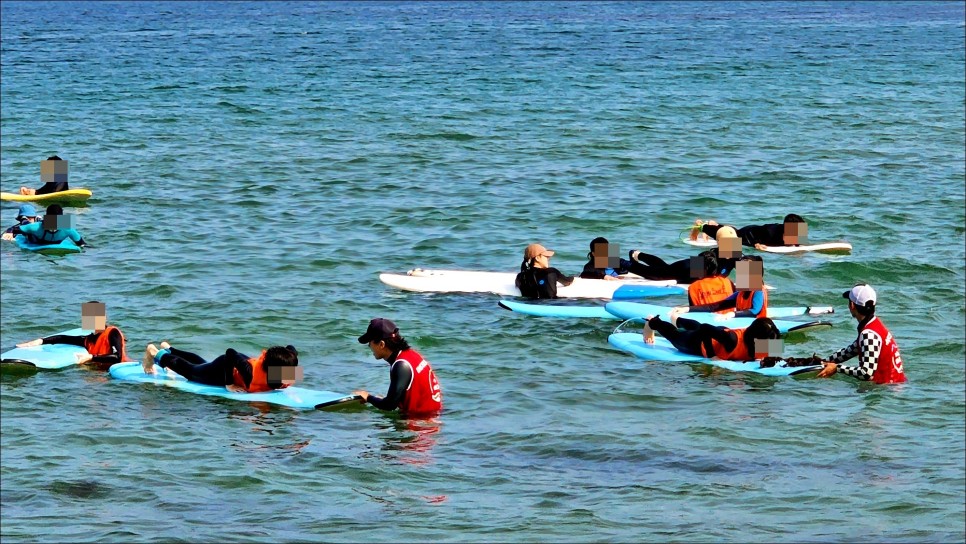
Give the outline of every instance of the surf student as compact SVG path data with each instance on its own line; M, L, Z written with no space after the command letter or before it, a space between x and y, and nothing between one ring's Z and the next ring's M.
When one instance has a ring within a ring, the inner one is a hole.
M532 243L525 248L524 257L520 270L515 279L515 284L523 296L530 299L550 299L557 298L557 282L569 287L575 278L564 274L557 269L549 266L549 259L556 253L537 243Z
M407 416L432 416L438 414L442 408L442 399L440 386L436 376L428 361L412 348L400 334L398 328L391 320L384 318L376 318L371 320L365 333L357 339L360 344L367 344L375 358L385 360L390 366L390 382L387 394L383 397L372 395L365 390L359 390L352 393L362 397L362 401L382 410L390 411L398 408L400 414Z
M709 358L716 357L720 359L736 361L748 361L758 359L768 353L759 353L755 346L755 341L781 338L780 331L770 318L757 318L745 329L732 329L725 327L699 323L696 321L678 316L677 312L671 312L670 322L662 320L657 316L649 318L644 326L644 343L654 343L654 333L660 334L672 343L675 348L684 353Z
M720 274L715 256L710 251L702 254L704 266L701 279L693 280L688 289L689 304L693 306L710 304L720 302L735 293L735 285L727 277Z
M654 255L635 250L629 251L630 263L630 271L647 279L656 280L674 280L681 284L688 284L705 276L702 274L704 256L710 254L716 259L719 273L723 276L728 276L733 269L737 260L740 256L740 243L734 229L726 226L718 230L716 236L718 247L703 251L693 258L684 259L669 263ZM699 264L693 266L692 260Z
M860 283L842 295L849 300L849 312L858 322L858 336L854 342L836 352L827 358L824 368L819 372L818 377L828 377L838 372L860 379L880 384L901 383L906 381L899 349L892 334L875 314L877 297L873 288L868 284ZM858 356L859 366L847 366L839 364Z
M64 215L62 207L57 204L52 204L47 207L45 215L41 221L22 225L15 225L8 231L13 236L23 234L29 243L40 245L51 245L58 244L69 238L79 247L86 244L80 233L70 226L70 215Z
M41 162L41 178L45 185L38 189L32 189L22 186L20 189L20 195L42 195L69 190L68 181L68 162L55 155Z
M617 256L618 250L615 243L614 248L614 257L609 252L611 245L605 237L597 237L590 242L590 251L587 256L588 260L579 277L583 278L592 279L617 280L620 276L629 272L630 262Z
M769 246L796 246L806 243L807 233L807 223L802 217L796 214L788 214L784 218L782 223L772 223L760 225L749 225L737 229L736 234L742 240L742 245L759 249ZM705 222L699 219L695 223L696 228L692 229L690 239L695 240L700 232L713 237L721 227L713 220Z
M33 205L29 204L24 204L19 207L18 214L16 217L17 224L6 229L2 236L2 239L7 240L13 240L14 237L13 230L15 226L23 226L40 220L43 217L37 213Z
M190 381L206 385L226 387L229 391L254 393L271 391L288 387L300 379L298 364L298 352L294 346L274 346L262 351L258 357L249 357L229 347L222 355L209 362L197 354L171 347L167 342L160 342L161 350L153 344L148 344L142 362L142 366L146 374L153 374L157 372L154 365L173 371Z
M85 348L88 353L78 355L78 364L93 363L109 365L129 360L125 350L125 337L118 327L111 325L107 325L105 304L97 301L90 301L82 304L82 328L95 331L87 335L54 335L19 344L16 347L30 347L45 344L66 344L79 346Z
M689 287L689 298L692 306L677 308L684 312L718 312L733 310L731 317L767 317L768 296L763 281L763 261L761 257L756 255L745 255L736 264L737 284L731 286L737 288L724 298L716 301L701 303L696 302L696 298L691 296L692 289L701 282L708 281L709 277L694 283Z

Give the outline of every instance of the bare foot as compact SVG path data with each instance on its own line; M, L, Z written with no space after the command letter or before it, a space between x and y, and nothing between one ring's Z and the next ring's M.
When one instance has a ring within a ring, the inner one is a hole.
M166 341L162 341L160 344L160 349L166 350L171 348L170 344Z
M678 308L673 308L669 313L669 320L673 325L677 326L677 321L678 317L684 312L679 311Z
M144 357L142 361L142 367L145 374L156 374L157 372L154 363L154 358L159 350L154 344L149 344L146 348Z
M22 186L20 188L20 194L23 195L30 196L28 195L33 195L35 194L35 190Z
M654 331L650 327L649 323L650 317L645 323L643 331L643 339L646 344L654 344L655 339L655 335Z

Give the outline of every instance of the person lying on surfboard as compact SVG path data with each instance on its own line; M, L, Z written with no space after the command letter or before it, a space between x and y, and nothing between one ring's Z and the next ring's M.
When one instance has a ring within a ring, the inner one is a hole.
M86 245L85 241L78 231L72 228L72 216L64 214L61 206L57 204L52 204L47 207L46 214L40 222L34 222L22 225L15 225L2 235L4 240L11 240L17 235L23 234L29 243L37 245L51 245L58 244L69 238L79 247Z
M587 256L589 261L584 265L580 278L592 279L619 280L621 275L628 274L630 262L619 257L619 248L617 244L611 244L605 237L598 237L590 242L590 251Z
M222 355L209 362L196 354L171 347L168 342L160 342L160 349L153 344L148 344L141 364L146 374L157 374L156 365L175 372L190 381L206 385L223 386L231 392L265 392L288 387L301 379L301 368L296 368L298 364L298 351L292 346L274 346L262 351L258 357L249 357L229 347Z
M95 331L90 334L77 336L69 335L55 335L17 344L19 348L38 346L44 344L66 344L80 346L87 350L87 354L77 354L77 364L95 363L106 367L116 363L128 361L125 349L125 337L118 327L107 324L105 304L97 301L90 301L82 304L82 328Z
M29 204L24 204L19 207L18 214L16 217L17 224L6 229L6 230L3 234L3 239L8 241L13 239L15 235L12 232L15 226L17 227L32 223L41 220L43 216L39 215L33 205Z
M759 359L771 355L780 355L781 349L775 350L770 343L760 341L776 340L781 337L780 331L770 318L764 317L755 319L746 329L730 329L726 327L703 324L696 321L680 317L678 311L671 311L670 322L661 320L659 316L649 317L645 324L643 333L644 343L654 344L655 333L661 334L677 349L683 353L708 358L716 357L720 359L735 361L747 361Z
M706 250L693 257L669 263L656 256L636 250L629 251L630 262L630 271L647 279L654 280L674 280L681 284L689 284L696 280L704 277L704 255L712 255L716 259L719 273L724 276L728 276L741 256L741 243L732 227L725 226L719 229L716 233L718 247Z
M42 195L69 190L68 181L68 162L55 155L50 157L46 160L41 162L41 180L45 183L40 189L32 189L22 186L20 189L20 195Z
M783 223L775 223L760 225L750 225L739 228L735 231L744 246L762 249L768 246L794 246L807 244L807 224L801 216L794 214L789 214L784 217ZM696 240L699 234L715 237L718 230L722 227L712 220L705 222L698 218L690 236L690 240Z
M430 417L438 414L442 408L442 398L440 386L435 374L429 363L400 335L398 327L389 319L376 318L371 320L365 333L357 339L360 344L367 344L375 358L384 360L390 364L390 384L386 396L382 397L372 395L365 390L357 390L353 394L361 397L363 403L368 403L379 409L389 411L396 409L404 416L417 416Z
M707 300L703 302L693 296L691 291L701 283L707 281L707 278L691 284L689 288L689 298L692 305L679 307L675 309L682 313L691 312L721 312L730 309L734 311L723 314L723 318L742 317L767 317L768 299L763 280L763 259L759 256L745 255L736 264L736 276L737 280L731 293L722 298L715 300Z
M546 248L540 244L532 243L525 248L524 257L520 271L514 280L523 297L534 299L550 299L557 298L557 282L567 286L571 285L575 278L564 274L557 269L549 266L549 260L555 252Z

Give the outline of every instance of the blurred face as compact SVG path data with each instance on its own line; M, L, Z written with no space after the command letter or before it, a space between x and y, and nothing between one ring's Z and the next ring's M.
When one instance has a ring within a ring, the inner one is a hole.
M303 371L302 367L296 366L278 366L270 365L266 367L266 372L268 380L272 382L280 382L285 385L293 385L301 381L303 376Z
M82 304L82 328L88 330L93 330L97 332L103 331L106 327L106 305L102 303L92 302Z
M763 286L763 262L759 261L738 261L736 264L736 288L741 291L755 291L762 290Z
M741 251L741 238L722 238L718 243L719 256L723 258L734 259L740 258L742 254Z
M807 223L785 223L784 226L783 240L786 245L798 245L807 244Z
M387 348L384 339L379 341L370 341L368 345L370 349L373 354L374 358L379 359L386 359L392 355L392 351L388 348Z
M618 268L620 265L620 256L619 245L612 243L600 243L594 245L593 253L594 257L594 268Z
M782 356L783 350L783 340L780 338L776 339L755 339L754 343L755 349L755 359L760 359L771 356L772 357L778 357Z

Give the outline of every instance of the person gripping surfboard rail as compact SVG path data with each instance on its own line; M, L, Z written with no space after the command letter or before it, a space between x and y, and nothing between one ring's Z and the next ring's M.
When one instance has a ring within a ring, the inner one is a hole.
M352 393L361 397L363 403L368 403L381 410L389 411L397 409L404 416L432 417L442 410L442 397L439 382L431 366L419 353L415 351L401 335L395 323L385 318L376 318L371 320L365 333L358 338L359 344L367 344L375 358L385 360L390 366L390 382L387 394L383 397L372 395L367 390L358 390Z
M37 189L33 189L23 186L19 190L20 194L25 196L50 194L69 190L68 177L68 162L55 155L41 162L41 179L44 185Z
M530 299L552 299L557 298L557 283L567 286L572 284L575 277L565 275L556 268L550 266L549 261L555 252L546 248L542 245L537 243L532 243L525 248L524 257L518 274L515 279L515 284L523 296Z
M44 344L66 344L84 347L87 353L81 353L77 355L77 364L95 363L101 365L109 365L129 360L125 350L125 338L122 332L118 327L107 324L106 307L104 303L96 301L90 301L82 304L82 329L95 331L87 335L53 335L18 344L17 347L22 348L37 346Z
M205 385L222 386L232 392L240 393L244 392L253 393L265 392L288 387L299 381L302 376L301 370L298 366L298 352L294 346L272 346L265 350L257 357L250 357L231 348L210 362L194 353L174 348L167 342L160 342L160 349L152 343L147 345L142 363L145 374L157 374L156 366L173 371L190 381Z
M892 334L875 314L877 299L876 291L869 284L859 283L850 290L843 293L843 298L848 299L850 313L858 322L858 337L849 345L841 349L828 357L818 377L828 377L838 372L863 380L881 384L901 383L906 381L900 352ZM857 356L859 360L859 366L846 366L840 364Z
M51 204L46 208L46 213L40 222L32 222L25 224L15 225L2 235L3 239L8 241L19 235L23 235L29 243L37 245L56 245L69 238L78 248L87 244L82 236L73 226L73 217L68 214L64 214L63 209L59 204Z
M696 281L689 288L689 296L692 306L683 306L675 308L680 312L727 312L724 316L728 318L739 317L767 317L768 305L768 297L763 280L763 260L760 256L750 255L745 255L736 264L736 280L733 291L724 298L700 304L695 304L695 298L690 296L692 290L701 282L707 281L707 279Z

